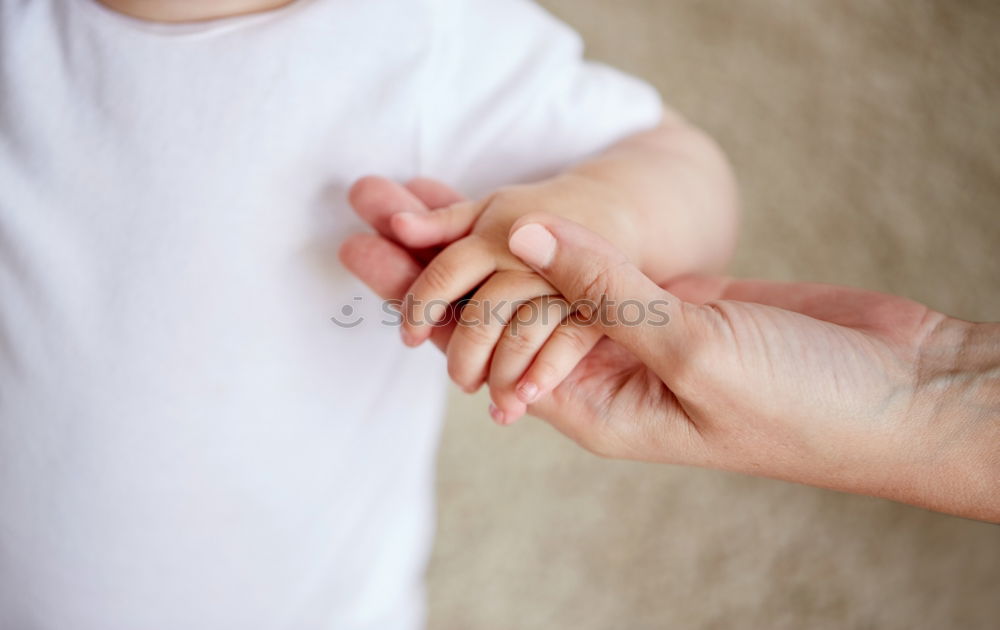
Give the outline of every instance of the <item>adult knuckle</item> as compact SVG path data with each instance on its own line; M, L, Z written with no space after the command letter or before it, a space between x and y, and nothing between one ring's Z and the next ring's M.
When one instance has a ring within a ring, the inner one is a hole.
M614 280L615 272L623 263L619 262L617 263L601 263L592 270L589 276L583 279L580 293L582 297L599 304L607 297L614 287Z

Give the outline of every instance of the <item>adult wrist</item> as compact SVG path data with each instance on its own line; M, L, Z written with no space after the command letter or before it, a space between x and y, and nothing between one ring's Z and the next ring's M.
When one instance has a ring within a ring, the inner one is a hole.
M922 469L918 475L927 489L925 500L929 507L969 517L1000 522L1000 324L977 324L947 317L921 346L915 370L915 418L908 419L910 426L920 428L920 435L915 436L921 446Z

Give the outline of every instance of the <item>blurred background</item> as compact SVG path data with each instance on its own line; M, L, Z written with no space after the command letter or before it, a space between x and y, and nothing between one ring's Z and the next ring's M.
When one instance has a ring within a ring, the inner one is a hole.
M669 103L718 139L731 157L742 184L745 206L744 235L732 270L735 275L848 284L902 294L966 319L1000 320L1000 2L983 0L543 0L542 4L582 32L590 55L653 81ZM1000 627L1000 528L871 499L715 472L600 460L578 449L540 421L529 419L508 430L497 429L486 416L487 397L455 394L444 437L439 468L439 531L430 572L430 625L433 630L527 629L768 628L991 629Z

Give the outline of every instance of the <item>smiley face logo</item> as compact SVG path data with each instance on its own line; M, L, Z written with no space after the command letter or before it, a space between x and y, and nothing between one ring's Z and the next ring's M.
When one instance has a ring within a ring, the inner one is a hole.
M341 307L339 314L331 316L331 320L337 327L351 329L361 324L364 320L363 316L356 314L356 309L354 305L350 304L346 304ZM360 302L362 297L354 297L352 302Z

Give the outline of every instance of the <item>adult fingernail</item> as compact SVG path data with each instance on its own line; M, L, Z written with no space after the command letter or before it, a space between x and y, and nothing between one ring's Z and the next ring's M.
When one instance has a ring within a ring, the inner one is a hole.
M504 412L499 409L494 403L490 403L489 408L489 413L492 418L497 424L504 425L506 418Z
M526 404L530 404L536 401L539 393L539 389L537 385L531 382L526 382L519 385L516 392L519 399Z
M546 268L553 260L556 250L557 243L555 237L546 228L539 224L527 224L517 229L510 237L508 245L511 252L526 263L537 268Z

